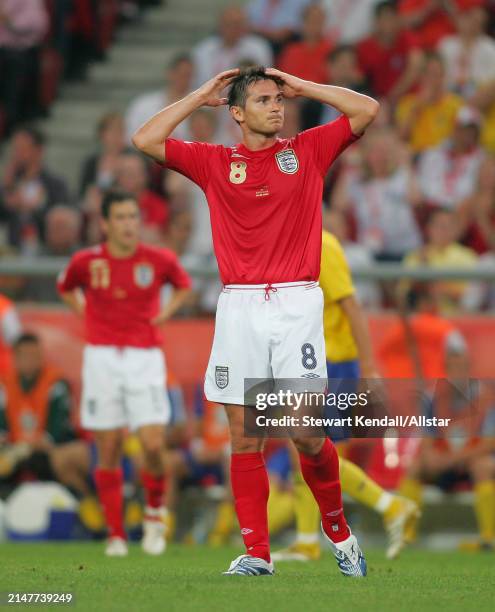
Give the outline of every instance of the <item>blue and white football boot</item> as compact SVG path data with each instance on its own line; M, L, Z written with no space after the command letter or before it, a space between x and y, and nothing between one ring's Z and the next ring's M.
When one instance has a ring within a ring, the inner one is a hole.
M263 559L244 554L238 557L232 561L227 571L223 572L223 575L236 575L251 576L274 575L275 572L273 564L267 562Z
M343 575L358 578L367 576L367 566L365 558L358 544L356 537L351 533L347 539L338 543L334 543L325 532L322 525L322 531L325 537L330 543L331 547L339 568Z

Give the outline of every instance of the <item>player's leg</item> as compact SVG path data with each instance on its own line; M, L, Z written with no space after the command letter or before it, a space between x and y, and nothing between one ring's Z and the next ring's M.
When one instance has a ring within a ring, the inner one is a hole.
M106 550L107 556L123 556L127 554L126 537L123 519L123 475L121 467L122 450L124 437L122 429L98 431L93 432L98 456L98 464L94 472L94 480L99 500L104 512L109 537Z
M96 489L106 520L109 537L105 553L110 556L122 556L127 554L126 538L123 520L123 476L121 468L123 437L122 429L126 424L126 417L124 413L121 389L120 355L116 348L88 346L84 349L82 376L81 422L84 429L93 432L97 453L97 463L93 474Z
M244 429L244 411L250 409L237 405L226 405L225 407L230 426L232 451L230 476L235 508L246 550L246 555L255 559L254 570L264 574L274 573L271 565L267 510L267 506L269 494L269 482L263 455L263 439L246 437ZM246 565L246 573L250 570L249 561L245 563L244 555L234 561L228 571L235 574L239 561ZM259 564L259 559L265 563Z
M164 500L166 486L165 455L165 426L170 417L170 406L167 392L165 362L163 354L160 349L134 349L128 348L125 352L123 367L125 374L125 384L124 389L129 426L132 431L136 431L141 444L144 464L141 479L145 494L145 503L142 548L146 553L154 555L162 554L166 548L165 533L166 510Z
M472 476L475 500L474 501L474 506L480 537L480 546L485 549L493 549L495 544L495 458L490 454L485 454L471 460L468 465L468 473Z
M230 428L231 442L231 454L230 477L235 509L246 549L246 554L239 557L232 562L226 574L249 575L269 575L274 573L270 558L267 513L267 504L269 493L268 477L262 452L263 440L253 437L246 437L244 432L245 398L245 379L270 379L268 309L264 289L251 288L247 290L227 289L221 293L217 308L214 340L205 379L205 394L208 400L225 405Z

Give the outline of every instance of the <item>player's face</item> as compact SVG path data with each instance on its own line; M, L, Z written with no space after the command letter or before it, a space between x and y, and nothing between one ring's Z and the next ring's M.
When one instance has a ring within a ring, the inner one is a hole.
M109 242L122 250L131 250L135 248L139 240L140 224L140 214L138 205L135 201L130 200L113 204L110 209L109 214L109 218L103 221L103 228Z
M277 84L271 80L262 80L250 86L247 93L245 108L234 107L234 117L250 131L259 134L267 136L275 136L282 128L284 121L284 103L283 96Z
M24 343L19 345L14 352L15 365L18 372L21 376L27 379L32 379L40 372L42 365L42 355L41 348L38 344L33 342L34 343Z

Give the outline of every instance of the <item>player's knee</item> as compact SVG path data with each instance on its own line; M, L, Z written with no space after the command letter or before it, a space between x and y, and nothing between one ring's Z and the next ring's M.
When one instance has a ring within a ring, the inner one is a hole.
M142 440L142 445L143 451L146 456L155 458L157 457L161 457L164 447L164 442L162 436L153 436L146 439Z
M304 454L311 455L316 455L321 449L324 443L324 438L294 438L293 440L294 444L299 452Z
M260 452L263 447L263 440L255 438L248 438L241 436L231 436L231 445L232 453L241 453Z

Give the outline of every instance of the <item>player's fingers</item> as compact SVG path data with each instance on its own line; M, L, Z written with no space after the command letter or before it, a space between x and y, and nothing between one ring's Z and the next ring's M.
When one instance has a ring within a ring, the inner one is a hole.
M232 69L225 71L222 72L217 75L217 79L223 80L226 79L232 79L239 75L240 71L239 67L234 69Z

